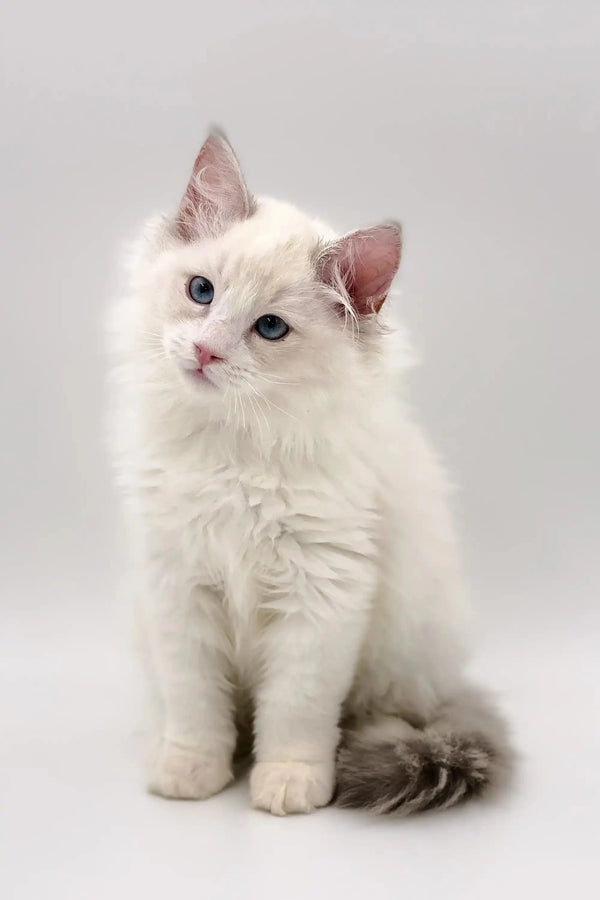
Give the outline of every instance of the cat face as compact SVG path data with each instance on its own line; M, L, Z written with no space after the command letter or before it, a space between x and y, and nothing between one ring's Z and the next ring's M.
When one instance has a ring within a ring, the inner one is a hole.
M213 403L236 392L244 396L271 398L300 385L322 391L360 364L361 337L371 331L400 260L400 230L395 224L354 232L340 239L290 206L271 200L255 201L248 192L232 149L221 134L211 134L200 152L176 218L164 222L141 271L139 288L149 300L145 305L143 331L164 363L171 366L183 390L194 391L199 400Z
M328 296L326 287L315 281L313 257L320 247L320 236L295 211L277 204L265 203L249 220L233 225L224 235L204 238L175 248L161 258L155 270L156 282L153 328L159 331L166 355L178 371L184 384L209 398L216 392L235 389L244 393L271 394L278 385L318 382L323 378L330 363L331 343L343 328L343 320ZM281 240L286 224L288 239Z

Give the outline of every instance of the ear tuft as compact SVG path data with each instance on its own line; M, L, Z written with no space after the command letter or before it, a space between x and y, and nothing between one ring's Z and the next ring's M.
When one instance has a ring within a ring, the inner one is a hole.
M183 239L190 242L206 236L219 234L236 221L242 221L255 211L255 202L248 190L236 155L221 129L213 128L199 152L194 164L191 176L181 203L175 223L178 235Z
M357 314L363 316L378 313L385 300L400 262L402 243L402 234L400 225L396 223L389 223L349 233L328 247L320 257L318 263L318 274L322 281L336 289L341 289L346 292Z

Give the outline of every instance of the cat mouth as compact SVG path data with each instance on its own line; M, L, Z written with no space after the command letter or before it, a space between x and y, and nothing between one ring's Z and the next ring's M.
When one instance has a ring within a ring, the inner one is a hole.
M200 385L205 385L212 388L217 388L218 386L215 381L213 381L206 367L204 368L199 368L195 369L187 368L183 368L182 371L187 381Z

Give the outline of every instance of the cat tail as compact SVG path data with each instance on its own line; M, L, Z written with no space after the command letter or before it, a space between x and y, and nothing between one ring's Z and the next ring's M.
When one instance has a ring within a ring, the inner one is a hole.
M466 689L441 705L423 728L417 728L401 718L387 715L375 716L344 730L338 751L336 800L337 806L362 808L378 814L391 813L405 816L413 812L446 808L487 793L505 784L511 771L513 755L508 743L504 721L484 694L471 689Z

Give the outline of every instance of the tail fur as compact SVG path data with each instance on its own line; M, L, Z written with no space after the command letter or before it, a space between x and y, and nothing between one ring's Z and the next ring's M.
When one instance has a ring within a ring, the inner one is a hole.
M379 814L392 813L405 816L414 812L446 808L484 794L503 783L511 768L512 755L507 742L504 722L484 695L472 690L465 691L441 705L433 718L421 730L400 718L381 716L345 731L338 751L336 804L343 807L360 807Z

